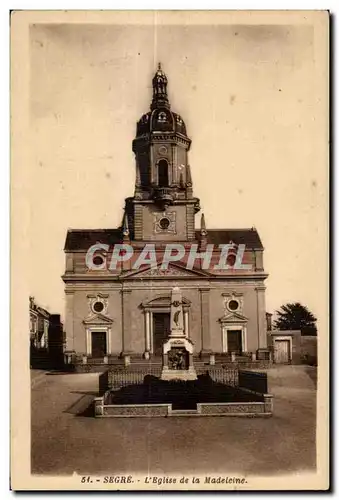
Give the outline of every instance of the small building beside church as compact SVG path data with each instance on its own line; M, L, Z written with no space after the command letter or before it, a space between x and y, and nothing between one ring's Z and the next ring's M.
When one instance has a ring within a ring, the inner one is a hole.
M46 309L38 305L34 297L30 295L29 300L30 336L30 366L33 368L42 368L44 369L60 367L64 362L64 346L65 342L63 326L60 314L52 314Z
M163 345L169 335L172 288L177 287L181 290L184 333L192 342L194 355L203 358L214 354L243 356L249 354L258 356L267 349L265 297L265 281L267 277L263 262L263 246L256 228L233 228L211 229L201 214L199 228L195 224L196 215L200 210L200 200L195 196L193 187L194 169L189 163L189 152L191 144L183 118L171 109L167 92L168 78L159 65L152 82L153 96L150 108L138 121L132 147L135 154L135 183L133 196L126 199L120 228L74 229L68 231L65 246L66 266L63 278L66 296L65 326L68 352L81 363L92 359L105 364L118 359L125 359L132 363L140 358L151 359L161 354ZM177 257L165 267L160 264L167 248L177 249ZM124 252L116 254L117 244L133 250L131 258L123 260ZM213 254L207 265L202 256L213 247ZM145 246L154 253L149 263L145 257ZM236 265L241 246L241 267ZM92 266L87 266L90 251ZM179 244L183 249L182 256L178 249ZM226 244L228 249L226 256L223 252ZM226 265L219 265L224 260Z

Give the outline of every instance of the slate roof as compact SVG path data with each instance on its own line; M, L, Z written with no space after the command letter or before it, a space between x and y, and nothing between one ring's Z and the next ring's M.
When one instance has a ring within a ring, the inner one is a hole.
M208 243L212 243L216 245L221 244L226 244L232 241L237 245L241 244L245 244L247 248L258 249L263 249L263 246L261 240L257 231L254 227L250 229L207 229L207 239ZM199 239L200 235L200 231L196 231L196 238Z
M85 250L87 251L90 246L98 242L105 244L111 245L122 242L122 233L120 229L74 229L68 230L65 245L65 251ZM226 244L232 241L236 244L245 244L246 248L257 249L263 249L263 246L256 228L251 229L208 229L207 239L208 243L212 243L216 245L221 244ZM196 230L196 239L200 240L200 231Z
M68 230L65 244L65 250L69 251L80 250L88 250L89 247L99 242L105 244L111 245L122 242L122 231L119 229L72 229Z

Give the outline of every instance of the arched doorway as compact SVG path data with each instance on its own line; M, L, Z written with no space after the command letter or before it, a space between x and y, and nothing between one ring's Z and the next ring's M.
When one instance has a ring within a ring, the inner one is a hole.
M159 187L168 187L169 183L168 166L168 162L164 159L159 161L158 166L158 183Z

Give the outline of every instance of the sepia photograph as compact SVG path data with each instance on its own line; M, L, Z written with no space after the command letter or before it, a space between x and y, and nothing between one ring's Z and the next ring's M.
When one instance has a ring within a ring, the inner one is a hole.
M326 490L329 486L329 261L329 13L323 11L13 11L11 18L11 320L12 423L11 444L12 490Z

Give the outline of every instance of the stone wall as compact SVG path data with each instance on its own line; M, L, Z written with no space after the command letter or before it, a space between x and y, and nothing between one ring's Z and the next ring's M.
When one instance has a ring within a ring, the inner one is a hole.
M260 347L266 347L265 312L264 303L258 301L258 281L244 283L240 282L228 282L224 281L212 282L197 278L186 280L178 276L178 279L164 280L148 279L125 282L124 286L132 290L128 295L128 302L125 306L126 321L126 333L128 345L124 346L123 328L121 283L114 282L78 284L74 286L72 291L67 292L68 304L66 308L66 318L67 350L86 354L86 327L83 321L89 318L92 313L89 307L88 294L104 293L108 295L107 300L108 305L106 314L112 321L110 333L111 354L118 356L123 350L142 355L145 350L145 315L141 304L163 295L169 295L171 290L175 286L179 286L184 297L192 303L189 307L189 335L194 343L194 353L199 353L206 343L208 349L219 354L223 349L223 339L222 326L218 319L231 313L225 310L225 298L222 294L235 292L240 294L243 305L240 314L247 318L247 352L255 352Z
M306 364L316 365L317 363L317 337L315 336L301 336L300 341L300 349L301 361Z

